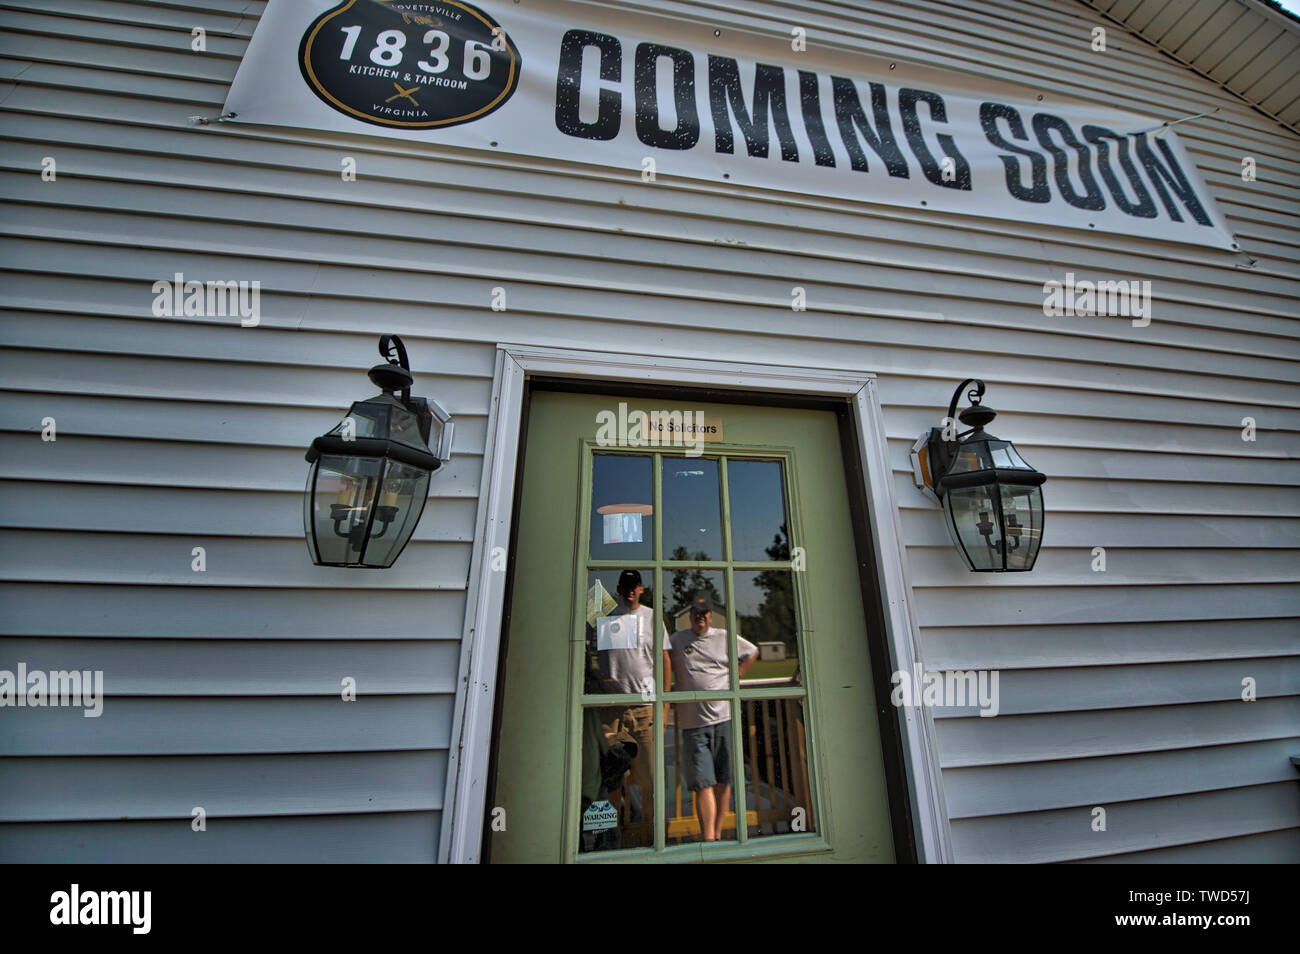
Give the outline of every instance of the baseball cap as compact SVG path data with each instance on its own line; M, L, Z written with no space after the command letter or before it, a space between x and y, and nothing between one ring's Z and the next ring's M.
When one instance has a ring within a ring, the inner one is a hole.
M617 591L621 593L643 584L641 574L636 569L628 569L621 572L616 587Z
M698 591L695 595L690 605L691 612L712 612L714 609L713 601L708 593L704 591Z

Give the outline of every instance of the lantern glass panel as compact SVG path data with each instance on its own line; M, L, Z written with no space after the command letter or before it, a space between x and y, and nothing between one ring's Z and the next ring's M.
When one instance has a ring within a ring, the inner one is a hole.
M389 438L394 441L427 452L428 448L420 432L417 415L404 406L396 405L391 409Z
M989 441L987 446L993 465L998 468L1011 468L1032 470L1029 464L1024 461L1010 442L1002 441Z
M992 486L975 486L949 490L944 496L945 515L950 535L959 551L973 570L1003 569L1002 539L998 509L1001 500L991 495Z
M1043 526L1043 497L1041 488L1014 484L1000 486L1001 502L1006 539L1006 570L1031 570L1040 549Z
M385 435L388 425L388 407L368 401L354 403L349 410L348 415L328 433L332 435L357 438L381 438ZM352 422L349 429L348 421Z
M319 558L316 548L314 529L314 490L319 464L319 460L312 462L308 469L307 483L303 498L303 523L306 543L313 563L319 563Z
M426 446L430 453L437 457L442 457L442 448L444 428L443 422L439 420L436 415L430 415L430 426L429 439ZM421 447L421 449L426 449L426 447Z
M388 467L383 479L371 532L364 556L366 566L381 567L391 566L410 538L419 520L427 498L431 472L395 461L388 460Z
M960 446L953 462L947 473L952 474L990 469L993 465L988 455L985 441L975 441Z
M311 510L308 531L317 548L320 563L354 565L359 563L371 509L375 501L385 461L381 458L363 458L321 455L309 475L308 496Z

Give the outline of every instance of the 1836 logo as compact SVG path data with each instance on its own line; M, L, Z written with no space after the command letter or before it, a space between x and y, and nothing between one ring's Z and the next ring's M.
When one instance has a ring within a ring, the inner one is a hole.
M504 30L488 15L462 0L345 0L313 21L305 32L299 49L299 67L310 88L332 108L358 119L382 126L418 129L450 126L472 121L495 111L509 99L518 85L521 62L519 52Z

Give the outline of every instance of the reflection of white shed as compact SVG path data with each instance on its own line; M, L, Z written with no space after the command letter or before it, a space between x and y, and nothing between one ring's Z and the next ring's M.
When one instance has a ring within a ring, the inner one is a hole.
M775 641L761 642L757 644L759 651L759 661L778 661L786 659L786 648L784 643Z

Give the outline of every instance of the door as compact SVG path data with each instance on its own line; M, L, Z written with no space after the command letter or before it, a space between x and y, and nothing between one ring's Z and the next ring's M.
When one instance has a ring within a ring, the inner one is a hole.
M893 861L894 847L849 500L836 414L826 411L534 391L530 401L493 749L493 780L485 823L485 856L493 862L798 860Z

